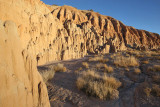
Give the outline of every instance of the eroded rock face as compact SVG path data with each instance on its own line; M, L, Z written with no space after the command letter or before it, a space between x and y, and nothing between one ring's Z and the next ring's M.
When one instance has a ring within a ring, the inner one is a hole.
M19 35L18 37L17 29L16 25L12 22L10 21L6 21L4 22L0 21L0 71L0 79L1 77L0 86L0 107L50 107L46 86L37 70L36 65L34 58L30 57L28 53L25 51L22 52L22 50Z
M72 7L68 6L49 6L50 10L52 10L52 12L50 12L62 22L64 23L67 20L71 20L71 23L73 23L81 27L81 29L85 31L86 32L81 32L82 35L85 35L87 33L93 33L94 36L98 36L97 37L91 38L92 37L88 38L94 41L94 39L99 40L98 43L99 46L103 46L105 44L109 44L111 47L111 51L125 50L125 48L129 47L139 49L158 49L160 45L160 38L159 34L152 33L147 31L141 30L136 29L132 27L126 26L121 22L111 17L107 16L99 15L101 14L90 11L82 10L78 10ZM112 47L116 49L115 50L113 49L112 48ZM93 45L95 44L89 43Z
M101 15L92 11L80 10L70 6L49 6L38 0L17 0L13 2L10 0L5 0L7 1L0 0L0 19L4 20L8 19L14 21L18 27L18 32L20 36L22 43L22 48L24 49L32 55L37 57L38 66L39 65L55 60L64 60L78 58L82 57L85 55L93 53L104 53L115 52L125 50L128 48L134 48L142 50L153 49L158 49L160 45L160 36L157 34L149 32L142 30L138 30L132 27L125 26L123 23L111 17Z

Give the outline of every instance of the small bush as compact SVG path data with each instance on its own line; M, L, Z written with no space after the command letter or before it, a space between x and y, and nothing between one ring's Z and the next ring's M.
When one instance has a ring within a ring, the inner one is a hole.
M99 69L103 67L105 65L101 63L97 63L99 64L96 64L96 68Z
M41 71L40 73L45 83L49 80L53 78L55 73L55 71L51 69L49 70Z
M117 56L114 60L114 64L118 66L124 67L133 66L139 66L139 62L138 59L137 59L133 56L128 57L120 56L118 58Z
M151 92L151 88L148 88L148 87L144 89L145 94L149 97Z
M89 68L89 64L86 62L82 62L82 64L85 68Z
M82 70L82 67L78 68L76 71L75 69L75 73L79 74L77 73Z
M126 71L129 71L129 68L125 68Z
M110 66L106 66L108 65L104 64L104 70L109 73L113 72L113 68Z
M136 74L140 74L141 72L141 70L137 68L134 70L135 75Z
M97 97L103 100L108 99L117 99L119 96L119 91L117 89L121 86L121 82L117 80L113 77L103 76L103 77L96 73L94 72L96 71L92 71L88 70L90 71L84 71L83 70L82 75L79 76L76 82L78 89L79 89L83 91L88 94L88 95Z
M97 56L89 58L88 62L89 61L91 62L96 61L100 61L104 60L102 56Z
M152 76L152 78L153 82L160 83L160 75L156 75Z
M152 67L148 67L148 71L160 72L160 65L155 65Z
M147 60L140 62L143 64L148 64L150 62Z
M107 66L107 64L98 63L97 65L96 63L96 67L97 69L104 68L104 71L109 73L113 72L113 68L111 66Z
M152 92L155 93L156 96L159 97L160 97L160 90L159 85L154 84L152 88Z
M108 59L102 59L100 60L99 61L99 62L104 63L108 62L110 60Z
M66 70L66 66L65 68L63 64L59 64L58 62L57 66L54 66L53 68L55 72L65 72Z

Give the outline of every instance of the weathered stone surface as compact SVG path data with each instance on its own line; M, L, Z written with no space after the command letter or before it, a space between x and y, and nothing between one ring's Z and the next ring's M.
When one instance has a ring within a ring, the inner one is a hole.
M13 22L9 21L4 22L0 21L0 71L0 79L1 77L0 86L0 107L49 107L50 105L47 91L46 86L37 70L36 65L34 58L30 57L27 53L26 51L22 51L20 40L19 36L18 38L17 28L15 24Z
M160 37L158 34L152 33L142 30L138 30L132 27L125 26L123 23L113 18L108 16L104 16L94 12L83 10L79 10L73 7L69 6L49 6L38 0L17 0L13 2L10 0L5 0L7 1L0 0L0 19L4 20L8 19L14 21L18 27L18 32L20 36L22 43L22 48L33 55L38 57L37 61L39 65L55 60L62 60L69 59L78 58L91 53L102 53L115 52L125 50L129 47L131 48L135 48L144 50L149 49L158 49L160 45ZM106 44L108 48L106 51ZM9 10L6 8L10 8Z

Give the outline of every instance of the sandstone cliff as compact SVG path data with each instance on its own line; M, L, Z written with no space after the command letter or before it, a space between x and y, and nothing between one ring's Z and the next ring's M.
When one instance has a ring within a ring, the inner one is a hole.
M36 64L35 60L34 60L28 55L26 51L22 51L20 40L18 36L17 29L17 28L14 23L10 21L6 21L4 22L0 21L0 71L0 79L1 77L0 86L0 107L48 107L50 106L48 98L48 95L45 83L43 81L40 75L37 71Z
M18 27L18 32L20 36L22 43L22 48L27 50L28 52L37 57L38 66L50 61L57 60L63 60L70 59L79 58L91 53L104 53L120 51L125 50L128 48L134 48L143 50L152 49L158 49L160 46L160 38L159 34L152 33L147 31L141 30L136 29L132 27L126 26L121 22L111 17L102 15L98 13L90 11L83 10L79 10L73 7L69 6L49 6L38 0L17 0L13 2L9 0L4 1L0 0L0 20L11 20L15 22Z

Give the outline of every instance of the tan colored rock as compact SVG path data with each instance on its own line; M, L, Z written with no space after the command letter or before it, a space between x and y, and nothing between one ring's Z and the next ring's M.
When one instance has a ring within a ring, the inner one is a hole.
M15 24L13 22L9 21L4 22L0 21L0 71L0 79L1 77L0 86L0 107L50 107L46 86L41 77L39 73L37 72L36 63L34 59L28 55L26 51L22 51L20 40L20 39L17 32L17 28Z

